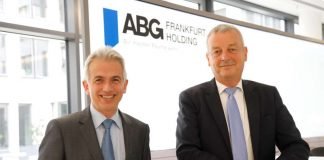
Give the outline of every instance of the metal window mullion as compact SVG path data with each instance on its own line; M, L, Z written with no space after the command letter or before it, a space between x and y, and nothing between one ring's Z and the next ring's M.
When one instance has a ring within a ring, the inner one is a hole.
M205 11L209 12L214 13L214 11L213 0L205 0L205 8L204 6L205 10Z
M89 1L87 0L79 0L81 1L80 5L81 13L81 19L80 17L81 22L80 23L82 35L83 49L83 59L82 61L83 63L91 52L90 39L90 34L89 17L89 7L88 5ZM84 102L85 106L89 106L91 102L90 98L85 93L84 96Z
M294 28L294 23L295 25L294 20L286 19L285 21L284 19L285 25L285 32L294 34L295 33Z
M64 8L65 18L66 32L70 32L73 33L74 37L73 39L67 39L66 42L66 49L67 71L67 82L68 102L69 113L73 113L81 110L82 106L81 99L81 92L80 59L80 54L79 56L80 50L79 46L80 38L78 15L79 1L77 0L65 0L64 3L65 3Z

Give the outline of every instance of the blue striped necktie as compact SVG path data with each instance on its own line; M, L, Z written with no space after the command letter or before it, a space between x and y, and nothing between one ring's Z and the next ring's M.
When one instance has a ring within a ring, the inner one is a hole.
M234 88L226 88L225 91L228 95L227 104L227 109L228 125L230 133L232 150L233 158L233 160L246 160L248 159L245 139L243 127L241 118L238 106L234 96L234 94L237 89L236 87Z
M113 148L111 137L110 129L113 123L113 120L109 119L107 119L102 122L102 123L105 129L104 136L102 142L102 148L101 146L103 156L104 158L104 160L115 160Z

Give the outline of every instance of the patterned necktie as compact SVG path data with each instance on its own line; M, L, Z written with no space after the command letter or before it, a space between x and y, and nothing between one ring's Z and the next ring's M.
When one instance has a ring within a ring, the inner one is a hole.
M248 159L247 155L247 151L243 127L240 114L237 103L235 99L234 94L237 89L236 87L234 88L226 88L225 91L228 94L227 105L228 127L229 127L230 133L232 150L233 158L235 160L246 160Z
M113 120L109 119L107 119L102 122L102 123L105 129L104 136L102 142L102 147L101 147L104 158L104 160L115 160L114 155L113 147L111 138L110 129L113 123Z

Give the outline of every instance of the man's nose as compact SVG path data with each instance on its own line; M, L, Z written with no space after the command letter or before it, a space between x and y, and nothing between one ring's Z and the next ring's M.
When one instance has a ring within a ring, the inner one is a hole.
M106 91L110 91L112 88L112 86L111 82L105 82L103 86L103 90Z
M229 52L227 50L223 50L220 56L221 60L225 60L229 58Z

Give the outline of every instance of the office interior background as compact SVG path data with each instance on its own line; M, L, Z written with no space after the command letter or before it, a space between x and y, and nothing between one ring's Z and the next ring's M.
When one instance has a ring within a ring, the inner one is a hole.
M47 123L52 119L66 115L81 110L87 106L89 102L81 86L82 76L82 67L85 58L90 52L88 8L89 3L96 3L95 0L0 0L0 123L0 160L24 160L37 159L39 145L44 135ZM150 0L143 0L143 2L178 8L194 13L209 13L222 17L222 19L275 33L298 38L324 45L324 0L170 0L166 1ZM324 145L324 135L313 137L304 137L309 143L312 148ZM172 145L160 146L157 141L151 141L152 151L161 151L175 148L175 140ZM145 111L138 111L145 118ZM151 136L156 133L152 131ZM135 111L136 106L132 106ZM169 138L173 140L174 136Z

